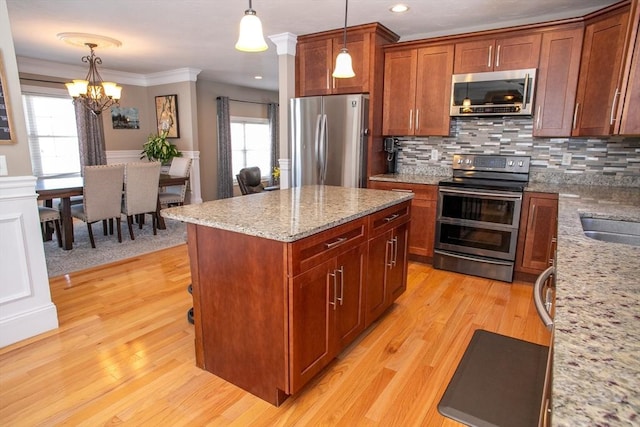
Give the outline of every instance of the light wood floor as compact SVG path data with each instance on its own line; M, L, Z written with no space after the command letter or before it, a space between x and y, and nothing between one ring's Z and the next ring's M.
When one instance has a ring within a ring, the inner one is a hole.
M187 322L186 313L192 301L186 290L190 277L186 244L178 247L57 278L51 280L52 297L58 311L61 328L0 350L0 425L10 426L71 425L93 426L111 424L166 426L197 425L326 426L425 426L458 425L438 414L436 407L475 329L482 328L548 346L549 336L539 320L532 302L532 286L524 284L508 284L436 270L422 264L410 263L408 289L390 310L298 395L290 398L279 409L194 366L193 327Z

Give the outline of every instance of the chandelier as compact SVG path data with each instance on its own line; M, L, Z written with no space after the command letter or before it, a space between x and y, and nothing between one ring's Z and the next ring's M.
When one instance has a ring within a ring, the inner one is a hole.
M113 105L118 105L121 95L122 87L113 82L104 82L98 71L97 66L102 64L101 58L96 56L94 50L97 44L88 42L83 44L91 49L89 55L82 57L82 62L89 64L89 69L85 80L75 80L65 84L70 95L74 100L74 104L78 102L91 111L94 115L99 116L101 112L109 108Z

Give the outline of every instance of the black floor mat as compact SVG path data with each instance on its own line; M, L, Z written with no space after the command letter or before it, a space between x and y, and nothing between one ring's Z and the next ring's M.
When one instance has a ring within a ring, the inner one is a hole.
M507 426L511 427L528 426L537 426L543 391L548 353L548 347L482 330L476 330L438 406L438 410L442 415L471 426Z

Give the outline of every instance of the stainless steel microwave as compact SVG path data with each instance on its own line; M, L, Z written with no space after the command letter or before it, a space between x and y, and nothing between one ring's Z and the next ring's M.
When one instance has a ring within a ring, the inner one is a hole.
M533 100L535 91L536 69L527 69L465 74L453 74L452 79L452 90L450 116L491 116L514 115L532 115L533 109Z

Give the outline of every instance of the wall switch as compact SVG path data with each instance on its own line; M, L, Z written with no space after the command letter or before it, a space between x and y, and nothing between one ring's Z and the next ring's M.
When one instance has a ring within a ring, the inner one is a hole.
M0 176L7 176L8 174L8 169L5 155L0 155Z
M431 152L431 160L434 161L438 161L439 159L439 154L437 149L432 149Z
M561 164L561 165L566 166L567 166L571 165L572 155L570 152L566 152L568 153L563 153Z

